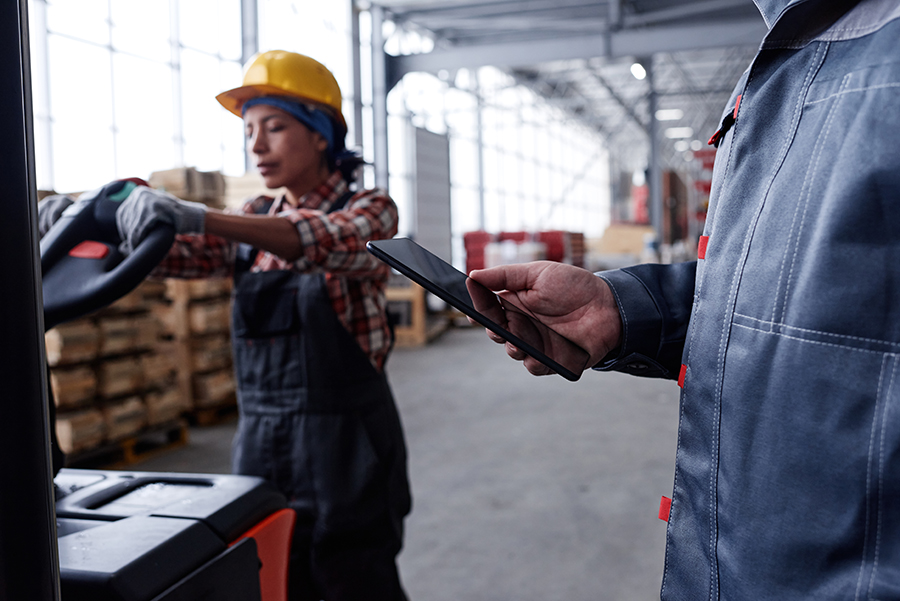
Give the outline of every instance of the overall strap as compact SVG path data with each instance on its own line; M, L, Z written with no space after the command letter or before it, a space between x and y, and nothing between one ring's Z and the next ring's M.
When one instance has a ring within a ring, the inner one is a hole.
M355 192L351 190L348 190L338 198L329 209L327 213L335 212L344 208L349 200L354 196Z

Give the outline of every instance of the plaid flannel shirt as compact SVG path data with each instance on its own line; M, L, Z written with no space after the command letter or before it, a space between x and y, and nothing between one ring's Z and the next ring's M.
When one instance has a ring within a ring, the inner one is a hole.
M326 212L349 188L336 171L326 182L304 196L296 208L289 204L283 194L277 198L262 196L246 202L235 214L257 214L271 202L267 215L289 219L297 228L303 247L302 255L292 263L265 251L258 253L250 272L289 270L301 273L323 273L329 298L339 320L354 337L376 367L382 370L391 342L386 310L385 290L390 273L389 267L369 254L365 247L366 241L392 238L397 232L398 215L396 206L383 189L357 191L341 211ZM179 235L168 255L153 273L153 277L201 278L233 276L237 244L220 237L209 235Z

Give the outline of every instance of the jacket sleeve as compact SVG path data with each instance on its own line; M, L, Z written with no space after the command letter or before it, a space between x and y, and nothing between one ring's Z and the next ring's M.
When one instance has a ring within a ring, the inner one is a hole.
M693 302L696 265L696 261L669 265L645 264L596 274L609 284L619 308L623 327L622 344L593 368L602 371L618 371L640 376L674 379L678 377Z

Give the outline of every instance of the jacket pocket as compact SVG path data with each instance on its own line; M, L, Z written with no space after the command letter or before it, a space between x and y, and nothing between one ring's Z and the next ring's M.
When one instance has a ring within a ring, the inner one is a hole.
M900 501L897 484L900 437L895 433L898 359L894 351L861 346L859 341L739 318L732 327L722 386L717 487L718 568L722 584L722 598L792 599L897 599L881 587L898 575L892 566L900 559L900 521L895 511ZM759 583L742 591L730 589L735 582Z

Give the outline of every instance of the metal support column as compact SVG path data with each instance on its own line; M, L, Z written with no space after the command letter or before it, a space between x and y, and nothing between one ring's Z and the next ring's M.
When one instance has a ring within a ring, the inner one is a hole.
M477 68L473 69L475 85L475 93L477 104L476 112L477 158L478 205L479 209L479 230L486 230L487 217L486 212L485 193L484 148L483 119L484 101L479 77Z
M648 130L650 146L648 161L649 206L651 223L655 233L657 244L663 244L663 214L662 181L660 154L659 125L656 115L658 104L658 97L655 87L655 75L652 56L642 61L647 74L646 78L649 87L648 100L649 124Z
M362 75L361 58L360 10L356 0L350 0L351 20L351 50L353 85L353 143L355 147L360 149L364 146L363 125Z
M0 343L0 456L0 479L3 489L0 495L0 600L56 601L60 600L58 559L50 450L49 422L37 221L32 109L27 11L28 0L0 3L0 113L4 121L3 143L0 147L0 211L0 257Z
M373 147L374 152L375 186L387 189L389 181L388 151L387 74L383 32L384 14L383 7L374 4L370 9L372 30L371 37L372 77Z
M608 184L610 204L610 216L612 222L630 219L632 215L622 215L620 205L620 179L618 162L615 157L615 153L610 150L607 154Z
M259 17L257 0L241 0L241 23L242 43L241 64L246 65L249 61L259 50L259 28L258 19ZM255 169L255 165L245 146L244 150L245 166L245 170L249 172Z
M242 42L242 52L241 61L242 65L246 64L252 56L259 51L258 0L241 0L241 20Z
M185 156L185 140L183 111L181 57L179 8L177 0L169 0L170 19L169 24L169 42L172 89L173 125L174 129L173 138L175 165L184 166Z

